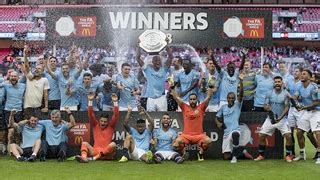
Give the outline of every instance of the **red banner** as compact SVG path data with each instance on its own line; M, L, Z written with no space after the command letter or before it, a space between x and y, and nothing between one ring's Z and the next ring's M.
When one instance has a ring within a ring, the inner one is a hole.
M76 16L72 18L75 24L76 30L76 36L83 37L95 37L96 35L96 16Z
M240 18L241 21L243 26L244 33L243 38L264 38L264 18Z
M248 125L250 130L251 130L252 140L253 138L252 142L253 144L248 143L247 146L248 147L258 147L259 145L259 135L260 129L262 125L263 124L250 124ZM266 142L266 146L269 147L275 147L275 133L270 137L271 136L267 136Z
M90 144L90 123L76 123L76 127L75 125L68 133L68 144L72 146L80 146L82 142L89 142Z

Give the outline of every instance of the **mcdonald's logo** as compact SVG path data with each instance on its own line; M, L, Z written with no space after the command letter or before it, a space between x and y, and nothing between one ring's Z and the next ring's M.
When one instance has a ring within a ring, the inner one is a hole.
M83 137L81 136L76 136L74 142L74 144L79 145L83 142Z
M91 36L91 32L89 28L83 28L82 32L82 36Z
M256 30L251 30L250 33L250 37L259 37L258 31Z

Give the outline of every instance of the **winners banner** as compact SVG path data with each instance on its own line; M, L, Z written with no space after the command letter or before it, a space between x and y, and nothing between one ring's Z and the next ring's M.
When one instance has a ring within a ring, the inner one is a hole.
M47 40L53 44L68 46L74 43L78 45L91 46L102 46L108 44L137 44L140 35L147 30L159 30L166 34L172 34L174 44L189 44L196 47L204 47L208 46L217 47L243 46L252 47L268 46L272 45L272 12L267 10L241 10L230 10L179 8L102 8L94 7L92 8L62 8L47 9Z
M265 113L247 112L241 113L240 122L241 135L240 140L240 145L245 147L252 155L257 156L259 141L259 130L267 116ZM69 130L68 135L68 156L80 154L81 142L86 141L93 145L93 132L88 120L87 112L78 112L74 114L77 124L77 125ZM222 154L221 150L223 137L223 130L218 129L214 121L215 113L205 113L204 122L203 126L205 134L213 140L212 145L205 153L205 158L212 159L217 159L221 158ZM266 154L267 158L283 158L283 138L280 132L278 131L272 136L267 138L267 145ZM122 125L126 114L126 112L120 112L120 116L116 126L116 130L113 135L113 140L117 145L116 159L120 157L123 146L123 142L127 134ZM182 119L182 112L169 112L172 122L171 127L176 130L179 135L182 132L184 127ZM154 118L154 125L155 129L160 128L161 124L161 120L163 113L159 112L150 112L151 117ZM135 127L137 119L142 117L137 112L133 112L129 122L130 126ZM196 159L197 145L192 145L187 148L190 153L191 159ZM63 120L68 120L68 117L66 113L62 113ZM95 112L96 118L103 112ZM44 115L42 119L48 119Z

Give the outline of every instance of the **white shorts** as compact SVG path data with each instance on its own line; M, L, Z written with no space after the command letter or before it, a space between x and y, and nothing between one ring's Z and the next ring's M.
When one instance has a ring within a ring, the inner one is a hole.
M312 118L310 120L311 131L313 132L318 131L320 131L320 111L314 111L313 114Z
M78 111L78 106L68 106L71 112L72 111ZM65 108L64 107L60 107L60 111L65 111Z
M313 132L316 131L320 131L320 112L318 111L310 111L304 110L302 111L301 112L301 116L298 120L297 123L297 127L302 130L306 132L309 132L311 128L312 133Z
M223 105L227 105L229 103L226 101L221 100L219 103L219 108L223 106Z
M223 137L222 149L222 153L232 152L233 146L232 139L232 135L234 132L238 132L240 135L241 137L241 135L240 131L236 130L232 131L229 135Z
M288 118L287 116L288 122L290 127L295 127L293 128L297 127L297 121L300 117L301 115L301 111L299 111L294 107L290 107L289 111L288 112Z
M132 160L140 160L141 157L145 154L146 154L146 151L142 149L135 147L132 153L129 152L129 158Z
M112 111L113 106L108 105L104 104L102 106L102 110L105 111Z
M157 98L153 99L155 98L149 98L148 96L147 103L147 111L167 111L167 100L166 95L162 95L161 97Z
M272 136L272 135L277 128L281 133L283 135L289 133L291 133L291 129L290 128L287 120L285 116L279 123L272 124L270 119L268 116L267 118L264 122L261 128L259 133L269 135L267 136Z
M119 111L128 111L128 107L120 107L119 105ZM133 111L138 111L138 108L136 107L131 110Z
M177 154L179 154L177 152L173 151L158 151L154 154L160 154L163 158L165 160L170 160Z
M208 112L218 112L220 108L219 104L215 104L217 105L208 105L208 106L206 110Z

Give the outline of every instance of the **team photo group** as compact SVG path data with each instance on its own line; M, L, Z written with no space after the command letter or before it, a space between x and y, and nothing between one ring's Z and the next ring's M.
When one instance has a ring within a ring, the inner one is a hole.
M80 163L99 160L113 160L116 152L116 143L112 141L116 124L121 124L128 134L124 140L119 162L123 163L129 160L136 160L151 164L169 160L179 164L188 159L187 145L197 144L197 161L204 161L204 153L212 144L212 139L205 134L203 128L205 112L216 112L213 125L223 131L222 158L236 164L239 159L250 159L256 161L265 160L266 140L268 136L272 136L278 129L285 140L285 161L289 162L302 160L306 160L305 143L305 133L310 140L315 150L315 164L320 164L320 135L319 74L298 65L290 69L286 67L286 62L279 60L275 65L266 61L261 64L261 70L254 70L247 56L248 50L244 48L239 49L239 62L230 61L224 67L215 58L215 51L208 48L204 69L197 68L191 58L178 56L168 45L165 49L166 55L152 55L149 64L144 59L146 53L140 47L136 48L134 63L125 62L120 65L118 73L113 66L102 72L101 65L90 62L93 52L88 49L84 51L74 45L69 49L67 60L62 61L54 56L40 56L34 64L29 61L30 48L25 44L23 51L23 58L16 61L0 80L0 95L2 114L2 128L5 132L3 136L4 147L3 151L15 157L17 161L45 161L49 158L54 158L61 162L67 160L67 132L77 124L73 114L77 111L87 111L89 120L93 133L93 144L82 141L78 155L74 157ZM240 143L241 135L239 127L240 112L267 112L267 117L261 125L259 136L258 157L253 157ZM174 110L182 113L184 127L180 135L171 126L170 114ZM162 112L160 128L154 129L154 119L147 112ZM132 118L132 111L138 111L140 118ZM125 119L120 119L119 111L126 111ZM61 110L66 112L68 119L61 119ZM133 71L133 64L138 64L138 71ZM295 152L295 143L298 143L299 151ZM112 113L103 112L96 116L96 111L107 111ZM43 114L47 114L47 118L43 119ZM130 121L134 122L132 127Z

